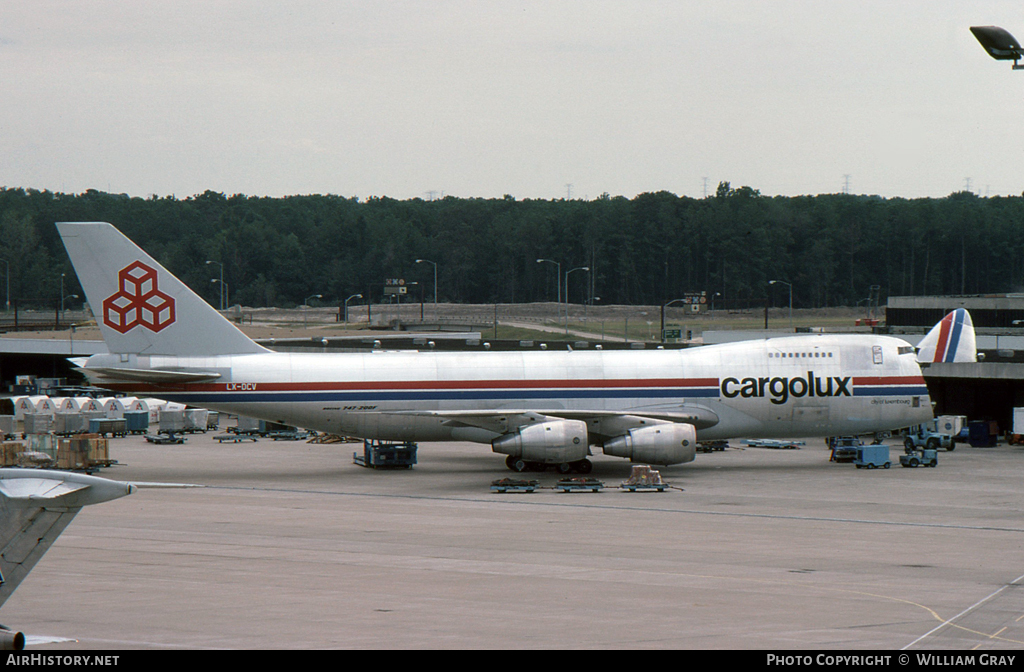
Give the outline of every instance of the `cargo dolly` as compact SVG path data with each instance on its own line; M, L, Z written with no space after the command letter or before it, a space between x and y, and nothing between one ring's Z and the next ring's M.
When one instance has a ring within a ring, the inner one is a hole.
M171 432L166 434L150 435L146 434L144 438L147 442L159 445L177 445L184 444L186 438Z
M556 489L566 493L579 492L600 492L604 487L604 483L597 479L585 477L575 477L571 478L566 478L559 480L556 484Z
M235 443L239 443L245 441L257 442L257 436L246 434L231 434L226 434L216 435L212 437L220 443L228 442Z
M621 483L619 487L623 490L631 492L662 492L670 486L662 480L659 471L653 469L648 465L633 465L631 474L629 478Z
M502 493L532 493L538 488L538 480L528 480L507 478L496 480L491 482L491 492Z

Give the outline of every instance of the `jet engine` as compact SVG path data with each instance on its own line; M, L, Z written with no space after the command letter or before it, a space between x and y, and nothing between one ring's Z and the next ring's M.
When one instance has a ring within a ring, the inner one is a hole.
M588 454L588 436L585 422L577 420L555 420L521 427L514 433L504 435L492 441L492 450L497 453L505 454L513 458L520 458L524 461L551 464L574 463L585 459Z
M605 442L603 448L604 454L627 458L634 462L641 462L662 465L670 465L693 461L695 457L696 443L696 435L695 426L688 424L660 424L628 430L626 434Z
M11 650L20 651L24 649L25 645L25 636L20 632L14 632L0 626L0 650L10 651Z

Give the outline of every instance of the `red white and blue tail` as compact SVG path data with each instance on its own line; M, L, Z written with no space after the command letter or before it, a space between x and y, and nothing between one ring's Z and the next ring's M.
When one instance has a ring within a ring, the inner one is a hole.
M960 308L948 314L938 323L931 330L918 345L918 361L924 363L977 362L977 356L975 332L970 315L966 309Z

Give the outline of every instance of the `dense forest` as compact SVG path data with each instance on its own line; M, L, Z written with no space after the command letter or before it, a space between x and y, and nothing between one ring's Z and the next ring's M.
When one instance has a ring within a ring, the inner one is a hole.
M698 200L665 192L641 194L632 199L604 195L592 201L442 198L434 201L316 195L269 198L208 192L189 198L137 198L91 190L73 195L26 189L0 189L0 258L10 265L10 297L23 306L51 305L61 297L61 274L66 274L65 295L81 292L53 224L57 221L110 221L216 306L220 268L205 261L221 262L231 302L249 306L296 306L312 295L321 294L320 305L336 305L357 292L380 300L386 277L419 282L429 300L433 295L434 267L415 259L437 262L439 301L473 303L555 301L558 291L558 270L554 263L537 263L538 257L559 262L561 272L588 266L570 276L569 299L577 304L594 295L604 304L658 304L696 290L716 295L719 308L788 303L788 288L769 279L792 283L795 307L856 305L877 285L883 302L888 295L1005 293L1022 290L1024 280L1024 196L983 198L966 191L938 199L899 199L839 194L770 198L749 187L733 188L723 181L713 196Z

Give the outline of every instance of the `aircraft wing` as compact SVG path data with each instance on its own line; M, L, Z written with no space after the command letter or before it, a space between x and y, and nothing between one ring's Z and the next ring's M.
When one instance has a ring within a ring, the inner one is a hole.
M636 409L625 413L596 410L549 409L545 410L503 409L468 411L408 411L401 414L436 417L444 419L444 424L474 427L502 434L513 431L522 426L558 419L579 420L586 422L598 434L613 435L624 429L642 425L647 421L654 423L680 423L693 425L695 429L706 429L719 423L719 416L707 408L692 406L675 406L662 409Z
M83 506L112 500L131 493L136 489L132 485L80 474L34 469L0 469L0 606L6 601Z

